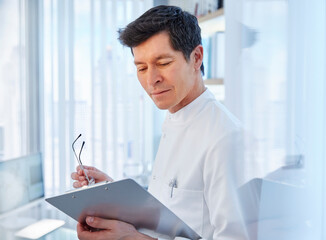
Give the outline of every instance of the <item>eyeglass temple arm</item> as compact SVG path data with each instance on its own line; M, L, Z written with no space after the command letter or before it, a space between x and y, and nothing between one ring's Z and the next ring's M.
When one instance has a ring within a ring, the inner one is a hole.
M90 180L86 172L85 171L81 161L81 156L80 158L81 154L81 153L85 144L85 141L83 141L80 152L79 151L79 155L78 160L82 171L83 171L88 182L89 184L90 182Z
M78 134L80 135L73 141L72 146L73 151L76 158L79 163L79 160L76 153L74 146L74 145L78 139L82 136L82 134Z

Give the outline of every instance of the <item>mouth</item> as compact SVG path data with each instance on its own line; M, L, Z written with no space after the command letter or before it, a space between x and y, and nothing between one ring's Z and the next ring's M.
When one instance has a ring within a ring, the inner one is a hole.
M162 95L170 90L161 90L159 91L155 91L150 94L153 96L158 96Z

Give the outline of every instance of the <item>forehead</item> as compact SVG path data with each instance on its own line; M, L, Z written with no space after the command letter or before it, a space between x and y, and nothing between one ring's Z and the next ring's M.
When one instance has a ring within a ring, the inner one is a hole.
M170 39L170 38L167 32L161 32L154 35L142 43L137 46L132 48L134 56L134 59L135 63L151 60L165 56L167 57L170 56L172 57L176 55L183 54L179 51L174 50L171 44Z

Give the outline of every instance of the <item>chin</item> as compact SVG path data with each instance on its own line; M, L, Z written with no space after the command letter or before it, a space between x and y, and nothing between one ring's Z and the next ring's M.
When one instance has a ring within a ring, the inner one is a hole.
M161 110L166 110L170 108L171 107L163 104L156 103L154 102L158 109L159 108Z
M160 110L167 110L169 108L165 106L156 105Z

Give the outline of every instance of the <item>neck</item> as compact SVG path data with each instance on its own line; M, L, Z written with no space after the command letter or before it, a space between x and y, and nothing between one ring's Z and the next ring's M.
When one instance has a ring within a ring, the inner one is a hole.
M170 114L171 113L174 113L186 106L193 101L203 93L206 89L201 74L199 75L197 75L195 82L194 80L194 85L191 92L189 94L186 98L182 100L181 104L181 108L179 104L179 106L177 109L173 108L169 109Z

